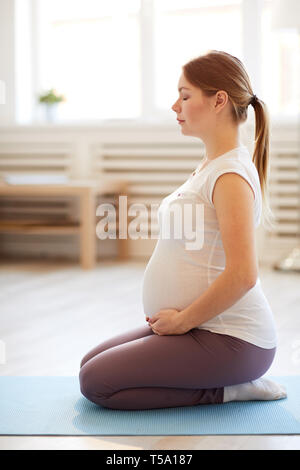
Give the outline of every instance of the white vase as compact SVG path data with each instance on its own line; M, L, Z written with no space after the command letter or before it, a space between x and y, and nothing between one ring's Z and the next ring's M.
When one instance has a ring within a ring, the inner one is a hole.
M52 103L54 104L45 104L45 109L46 121L52 123L56 121L57 113L57 108L58 104L56 103Z

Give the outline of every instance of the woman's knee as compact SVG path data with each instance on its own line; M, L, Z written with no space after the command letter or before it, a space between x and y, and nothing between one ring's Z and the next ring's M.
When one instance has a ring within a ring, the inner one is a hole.
M105 343L103 343L95 347L87 353L85 354L80 363L80 368L82 368L88 361L96 356L102 352L108 349L108 348Z
M105 394L104 396L99 386L99 382L95 384L95 379L93 375L89 369L88 364L87 366L83 366L80 370L79 376L80 390L83 396L84 396L91 401L99 404L100 398L105 398Z
M129 400L130 404L129 406L126 399L126 392L131 393L131 390L117 390L113 392L107 390L107 388L103 382L103 386L95 383L94 378L88 369L88 365L83 367L80 371L79 376L80 384L80 388L82 395L90 401L105 408L116 409L138 409L133 407L132 398ZM126 391L125 392L125 402L122 392ZM135 402L134 397L133 398L133 402Z
M116 346L124 344L150 335L155 335L151 328L147 325L143 325L133 330L130 330L126 332L116 336L112 338L107 339L91 350L83 357L80 363L80 369L87 362L94 357L102 352L103 352Z
M82 359L80 363L80 370L83 366L84 364L85 366L86 362L88 362L93 356L89 353L87 353Z
M98 357L97 360L88 362L83 365L80 370L79 375L79 380L81 393L88 399L93 402L102 405L102 401L110 397L116 390L108 383L107 379L109 380L108 374L109 366L108 362L108 358L102 360L102 358Z

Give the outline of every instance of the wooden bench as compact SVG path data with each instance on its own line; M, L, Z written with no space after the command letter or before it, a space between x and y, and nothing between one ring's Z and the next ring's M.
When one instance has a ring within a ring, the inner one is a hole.
M127 196L127 181L115 180L103 177L103 178L91 181L77 180L70 180L70 182L61 184L16 184L0 183L0 196L40 197L57 196L74 196L79 198L79 223L64 221L50 222L45 216L45 220L37 219L0 220L0 233L19 233L42 234L68 234L79 233L80 239L80 262L83 269L91 269L95 267L96 259L96 200L99 195L113 194L116 202L115 207L119 207L118 201L120 195ZM118 259L123 260L128 257L127 242L127 237L120 239L117 234L118 244ZM115 232L118 234L118 225Z

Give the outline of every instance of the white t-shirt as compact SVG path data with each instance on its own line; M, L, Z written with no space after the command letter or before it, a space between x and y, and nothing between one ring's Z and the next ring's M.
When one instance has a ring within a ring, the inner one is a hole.
M159 235L155 248L145 270L142 282L142 294L144 314L151 317L161 309L171 308L182 310L198 298L225 269L225 255L215 209L212 200L212 193L217 179L222 173L233 172L239 174L248 182L254 191L255 199L254 221L255 229L259 226L262 208L262 199L258 173L246 146L242 145L212 160L198 172L190 176L187 181L162 200L158 209ZM277 346L277 334L272 311L262 289L259 276L256 284L241 298L236 303L213 318L201 324L197 328L237 337L263 348L269 349ZM181 209L181 217L173 215L174 207Z

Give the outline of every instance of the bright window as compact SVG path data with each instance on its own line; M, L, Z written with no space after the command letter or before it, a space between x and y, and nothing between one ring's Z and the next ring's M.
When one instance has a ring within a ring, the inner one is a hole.
M19 63L17 105L22 110L23 122L30 121L30 100L34 96L33 109L37 102L37 94L53 88L67 99L58 108L57 122L85 122L98 120L155 119L174 120L174 113L171 108L178 96L177 87L183 63L212 49L223 50L240 58L248 71L254 91L266 102L272 117L294 119L299 111L300 55L300 42L297 30L273 31L271 21L273 0L161 0L34 0L31 5L36 5L37 11L32 14L33 38L29 41L29 34L18 33ZM20 10L18 32L24 22L24 15ZM19 6L32 1L15 0ZM25 48L31 51L27 55Z
M120 118L138 118L141 112L140 48L139 16L140 0L83 0L38 0L38 18L37 73L39 93L52 88L67 98L58 108L58 120L86 120Z
M155 0L155 69L156 103L161 110L168 110L178 98L177 86L182 66L187 61L204 53L209 49L223 50L240 58L242 57L242 0L227 1L223 0ZM172 118L175 112L171 111Z
M298 33L296 29L284 30L272 30L272 6L273 0L264 0L264 7L262 21L262 66L261 71L263 95L269 107L270 113L281 117L295 117L299 109L299 97L300 75L299 64L300 46Z

